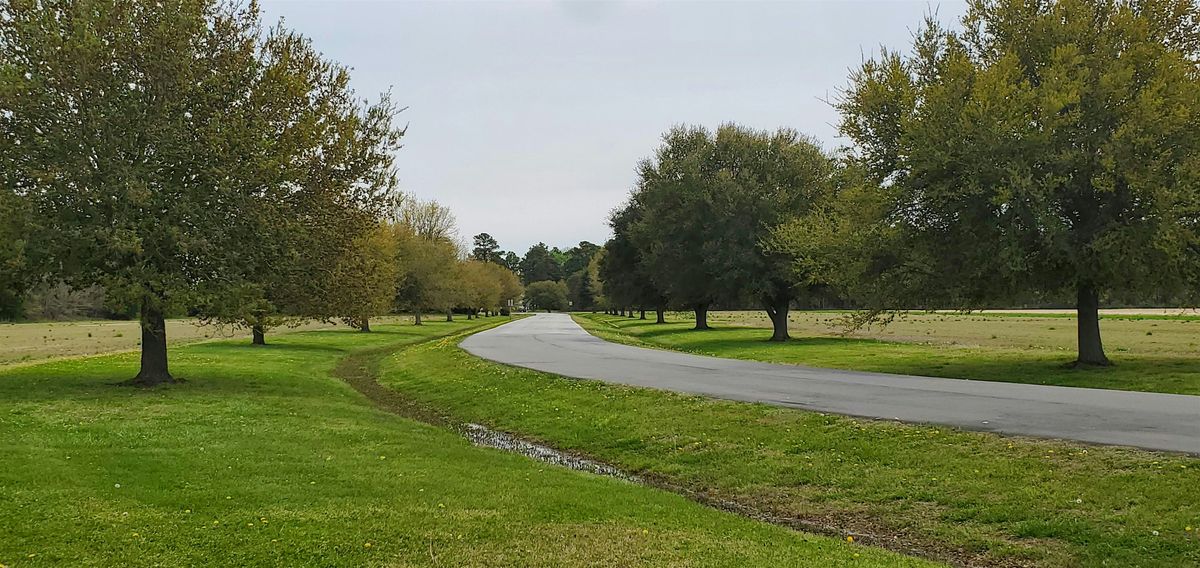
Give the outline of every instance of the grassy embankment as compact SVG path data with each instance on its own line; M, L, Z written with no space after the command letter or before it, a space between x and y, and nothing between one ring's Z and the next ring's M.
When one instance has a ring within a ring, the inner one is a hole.
M480 360L457 348L457 337L419 345L383 362L381 382L410 398L455 418L522 434L563 449L591 456L704 498L737 502L775 519L901 550L914 550L962 565L1109 566L1180 566L1200 564L1200 465L1199 459L1117 448L1080 447L1069 443L1004 437L935 427L879 422L569 379Z
M380 326L370 335L346 329L278 335L266 348L239 342L207 342L172 348L172 371L186 383L150 390L112 386L136 373L137 355L130 353L0 369L0 564L13 568L29 566L371 566L548 566L921 565L919 561L829 538L812 537L708 509L666 492L541 464L518 456L473 447L454 433L385 413L331 374L347 356L370 350L381 358L388 348L498 322L499 318L473 322L431 322L425 326ZM444 364L438 358L416 363L432 372Z
M768 343L770 322L762 312L717 312L709 316L713 331L692 332L692 321L676 313L662 326L643 320L595 314L576 315L576 320L593 334L612 341L723 357L844 369L956 378L1184 394L1200 394L1200 317L1136 315L1106 316L1100 321L1105 345L1114 366L1102 369L1070 369L1067 365L1075 356L1075 325L1072 316L1060 314L1030 315L1006 314L914 314L885 326L842 337L839 322L845 314L833 312L795 312L789 326L793 340L785 343Z

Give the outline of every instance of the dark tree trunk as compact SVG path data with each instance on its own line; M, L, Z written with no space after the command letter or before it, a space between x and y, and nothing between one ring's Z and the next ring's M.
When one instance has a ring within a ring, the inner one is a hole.
M788 313L790 305L790 298L786 297L777 297L766 301L765 309L772 322L773 328L773 334L769 341L783 342L790 339L788 331Z
M707 325L708 303L703 303L701 304L696 304L694 309L695 315L695 325L694 330L705 330L712 329Z
M641 309L639 319L641 320L645 320L646 318L646 313L644 309Z
M656 308L656 323L661 324L665 323L665 308L660 306Z
M414 325L418 326L423 325L422 320L422 315L420 311L415 311L414 314Z
M1081 284L1078 289L1077 310L1077 339L1078 355L1075 365L1080 366L1108 366L1110 362L1104 353L1099 326L1099 297L1098 292L1094 286L1087 284Z
M360 332L371 332L369 321L369 318L364 318L359 329Z
M447 311L446 314L446 321L449 322L453 322L453 312L451 311Z
M252 326L252 345L265 345L265 330L262 324L256 324Z
M129 383L140 386L154 386L160 384L176 382L168 370L167 346L164 314L160 310L149 306L149 302L144 301L141 308L140 321L142 330L140 371Z

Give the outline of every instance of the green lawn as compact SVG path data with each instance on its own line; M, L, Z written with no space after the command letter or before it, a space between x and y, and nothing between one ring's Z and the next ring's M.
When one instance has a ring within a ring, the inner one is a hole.
M24 322L20 323L0 322L0 368L17 364L35 363L51 359L111 353L138 349L141 333L140 323L136 320L81 320L74 321ZM194 319L171 319L166 322L168 344L176 345L213 339L250 339L250 329L215 325L201 325ZM335 328L339 324L311 321L295 327L280 327L268 331L268 341L275 335L300 331ZM404 316L390 316L380 319L379 323L398 322Z
M765 315L754 312L716 312L710 320L715 329L702 332L691 331L692 321L676 316L664 323L599 314L576 314L574 318L590 332L610 341L724 357L832 368L955 378L1200 395L1200 320L1188 317L1162 319L1143 316L1105 317L1101 323L1112 366L1104 369L1073 369L1066 366L1074 357L1074 320L1060 314L1034 315L988 315L916 314L886 327L868 330L852 336L840 336L838 323L844 314L825 312L796 312L789 326L794 340L784 343L771 343Z
M712 510L667 492L553 467L517 456L471 446L454 433L385 413L331 374L340 359L363 349L382 357L388 348L501 321L495 318L481 321L380 326L370 335L348 330L306 332L276 336L271 346L254 348L243 341L202 343L172 348L172 371L186 383L148 390L112 385L135 374L137 354L110 355L0 370L0 564L7 566L563 566L780 566L918 566L924 562L832 538L814 537ZM442 362L427 350L413 353L411 373L441 375L441 367L460 369L461 356L451 351Z
M781 520L903 550L913 550L964 565L1107 566L1190 566L1200 564L1200 459L1125 449L1093 447L843 417L564 378L483 361L456 348L457 339L427 343L383 361L381 382L412 399L463 421L480 422L602 460L697 495L748 505Z

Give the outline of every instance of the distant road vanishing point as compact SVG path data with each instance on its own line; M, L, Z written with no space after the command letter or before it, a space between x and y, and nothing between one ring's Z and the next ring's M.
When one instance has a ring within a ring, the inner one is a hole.
M942 424L965 429L1200 454L1200 396L1150 393L925 377L838 370L717 358L610 343L589 334L565 314L538 314L467 337L460 345L474 355L506 364L572 377L810 410L908 422Z

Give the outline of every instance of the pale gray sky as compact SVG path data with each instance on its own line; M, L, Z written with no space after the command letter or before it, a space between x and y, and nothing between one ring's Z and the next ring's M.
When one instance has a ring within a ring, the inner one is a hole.
M758 128L793 127L834 148L844 143L836 136L837 113L824 102L845 84L849 69L883 45L906 50L925 13L936 12L939 20L953 24L966 8L960 1L730 2L581 2L517 1L495 2L266 1L263 8L270 23L283 16L288 26L306 34L328 56L353 68L353 86L370 97L391 87L395 101L410 108L399 117L410 128L396 159L403 189L425 199L435 199L453 209L464 237L489 231L505 247L521 254L537 240L566 248L583 239L601 243L608 237L606 214L624 199L634 180L635 162L653 152L663 131L678 123L694 123L714 127L729 120Z

